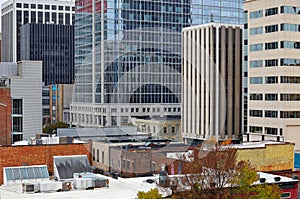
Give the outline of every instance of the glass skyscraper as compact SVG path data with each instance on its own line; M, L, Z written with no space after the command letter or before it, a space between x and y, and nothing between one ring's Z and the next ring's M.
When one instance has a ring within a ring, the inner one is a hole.
M147 0L76 0L75 29L75 90L71 107L70 113L66 115L68 120L74 125L83 126L100 126L121 125L130 122L130 116L176 116L181 114L181 30L185 27L212 22L243 24L243 0Z

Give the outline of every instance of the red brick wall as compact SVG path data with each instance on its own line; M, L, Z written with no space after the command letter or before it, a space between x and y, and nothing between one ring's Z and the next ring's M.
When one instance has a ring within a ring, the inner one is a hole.
M0 103L7 105L5 106L7 107L0 105L0 145L11 145L11 135L12 127L11 118L12 104L12 100L10 94L10 89L8 88L0 88Z
M3 184L3 167L21 166L24 161L28 166L33 165L47 165L50 172L54 173L53 166L53 156L79 155L88 155L89 162L91 163L92 158L89 150L90 148L89 144L66 144L62 145L51 145L29 146L8 146L4 147L4 146L0 147L0 185Z

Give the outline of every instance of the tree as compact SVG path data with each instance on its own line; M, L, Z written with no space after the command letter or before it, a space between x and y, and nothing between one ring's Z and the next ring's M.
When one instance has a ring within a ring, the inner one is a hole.
M137 195L138 199L162 199L162 195L159 192L157 188L153 188L155 189L152 189L147 192L145 192L139 191Z
M216 199L233 198L249 198L250 196L254 198L264 198L275 199L280 198L280 190L278 185L270 185L266 184L262 185L253 185L254 182L258 180L258 176L254 168L247 162L242 161L237 162L236 158L237 150L227 145L229 144L228 142L219 144L211 141L202 145L198 151L198 156L194 155L194 161L184 164L184 169L186 174L181 177L176 178L172 183L172 194L173 198L199 198L203 199L210 198Z
M57 128L68 128L68 124L67 124L63 122L56 122L58 123L51 124L43 128L43 133L50 134L54 134L54 129L56 132Z

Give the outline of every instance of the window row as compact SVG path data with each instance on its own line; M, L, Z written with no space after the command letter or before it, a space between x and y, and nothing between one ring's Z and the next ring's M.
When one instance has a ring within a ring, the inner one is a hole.
M290 6L282 6L280 7L280 11L283 15L283 13L296 14L300 14L300 7ZM272 7L274 8L269 8L265 10L265 16L270 16L274 15L279 14L279 10L278 7ZM250 13L250 19L254 19L258 18L263 17L263 10L259 10Z
M270 59L268 60L264 60L266 61L260 60L256 60L250 61L250 68L260 68L265 66L266 67L271 67L278 66L278 59Z
M253 133L257 133L262 134L263 132L263 127L259 126L250 126L249 128L249 132ZM269 127L265 127L264 130L265 130L265 134L272 135L278 135L278 129L276 128ZM282 135L282 129L280 129L280 135Z
M280 94L280 101L300 101L300 94L294 94L289 93L285 94ZM250 100L255 101L262 101L263 99L263 94L257 93L253 94L250 94ZM265 101L277 101L278 99L278 95L276 94L265 94Z
M280 118L300 118L300 111L280 111ZM278 111L270 110L266 110L265 113L264 117L267 118L278 118ZM263 111L261 110L250 110L249 115L252 117L263 117Z
M265 32L263 31L263 27L259 27L251 28L250 31L250 35L257 35L265 33L269 33L278 32L279 30L279 25L277 24L273 25L265 26ZM289 24L283 23L285 24L280 24L280 29L282 31L286 31L299 32L300 30L300 25L298 24Z
M300 82L300 77L298 76L280 76L280 83L287 84L299 84ZM274 84L278 83L278 77L276 76L268 76L266 77L265 78L265 84ZM250 77L250 84L262 84L263 82L263 77Z
M263 60L254 60L250 61L250 68L260 68L265 66L266 67L273 67L278 66L278 59L270 59L265 61L263 66ZM280 59L280 66L300 66L300 59L285 58L281 58L283 59Z
M49 6L51 5L35 4L30 4L30 8L33 9L41 9L50 10L51 7L51 10L61 10L70 11L72 8L72 11L75 11L75 7L67 6L61 6L53 5ZM16 3L16 7L18 8L22 8L22 3ZM23 8L29 8L29 4L27 3L23 3Z
M266 77L265 78L265 84L274 84L278 83L278 77L276 76L268 76ZM263 77L250 77L250 84L263 84Z

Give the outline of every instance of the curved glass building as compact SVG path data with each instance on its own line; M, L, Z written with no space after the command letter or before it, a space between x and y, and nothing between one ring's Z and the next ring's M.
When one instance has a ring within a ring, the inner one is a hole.
M243 0L139 0L76 0L75 29L75 81L73 101L71 108L65 119L78 126L111 126L129 123L132 116L177 116L181 114L181 32L184 27L206 23L213 21L238 24L243 24Z

